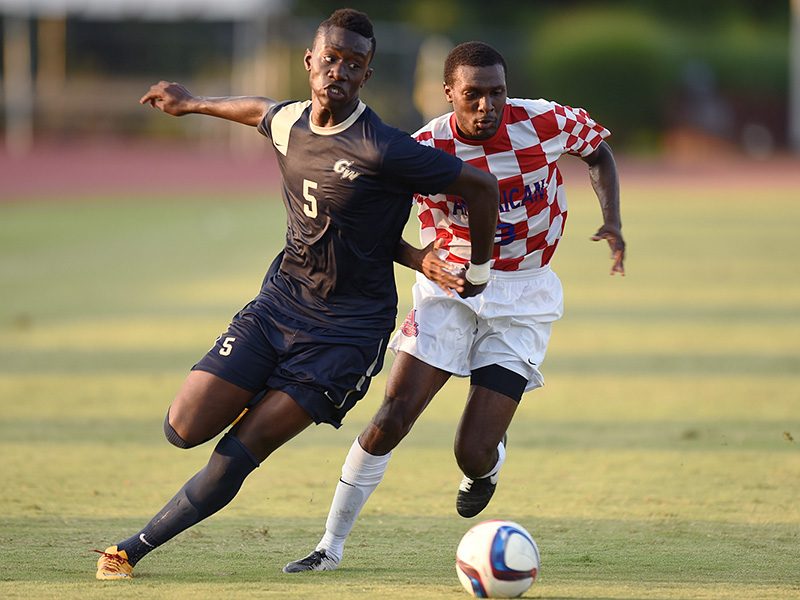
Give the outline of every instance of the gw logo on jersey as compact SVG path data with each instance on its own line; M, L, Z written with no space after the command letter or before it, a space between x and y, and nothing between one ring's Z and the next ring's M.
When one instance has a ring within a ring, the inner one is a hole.
M339 173L342 179L353 181L363 174L362 173L350 168L354 162L350 160L340 159L335 163L333 168L334 172Z

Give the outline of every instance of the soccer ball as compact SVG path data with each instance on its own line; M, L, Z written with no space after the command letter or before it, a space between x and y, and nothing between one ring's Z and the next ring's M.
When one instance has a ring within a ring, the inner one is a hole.
M475 525L462 537L456 552L456 568L458 576L465 590L474 597L483 598L515 598L528 590L535 580L540 569L540 558L537 544L526 530L517 523L503 520L489 520Z

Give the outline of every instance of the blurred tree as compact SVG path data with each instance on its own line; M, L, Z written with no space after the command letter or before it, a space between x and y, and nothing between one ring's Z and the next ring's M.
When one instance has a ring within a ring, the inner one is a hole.
M67 22L67 69L73 73L136 74L150 75L157 74L163 77L173 77L173 73L193 75L203 70L229 68L230 56L233 50L233 24L229 22L195 21L189 20L177 22L127 21L104 21L70 18Z
M668 2L661 0L619 0L615 2L593 2L605 6L622 5L644 11L648 13L694 29L713 27L729 19L746 20L760 25L775 26L785 25L788 19L789 9L787 0L672 0Z
M771 113L760 117L757 125L767 128L781 142L786 124L786 96L788 85L788 39L789 3L785 0L543 0L537 2L457 0L397 0L391 4L355 0L347 4L368 13L378 24L402 23L421 36L433 32L445 35L455 43L478 38L496 46L510 63L509 84L511 95L551 97L567 104L582 105L614 131L615 146L655 149L665 128L696 123L697 114L713 115L710 106L726 107L722 119L707 119L706 133L736 138L755 112ZM319 19L342 5L336 0L294 0L294 12ZM691 73L707 72L709 85L699 97L691 88Z
M629 9L604 10L583 8L568 12L561 12L540 23L530 42L530 61L536 94L556 100L562 103L585 108L598 120L615 132L615 141L634 145L651 143L664 124L664 104L678 78L680 49L668 30L654 18Z
M423 121L412 97L412 90L423 41L431 35L443 35L454 44L471 39L485 40L503 53L511 67L508 78L510 94L525 97L551 97L566 104L582 105L613 130L615 147L657 147L665 129L698 125L698 114L711 115L720 111L721 118L704 117L708 132L733 139L768 133L779 146L786 140L787 119L789 2L782 0L544 0L521 2L517 0L398 0L381 3L368 0L293 0L291 13L268 27L269 65L282 62L271 76L281 85L265 86L291 98L307 95L307 78L301 57L319 21L344 4L367 12L376 24L378 47L375 76L365 90L365 98L389 123L414 131ZM86 128L130 132L142 131L143 112L129 107L132 94L153 77L188 80L215 94L260 90L240 90L244 81L258 87L257 78L232 81L231 60L242 41L233 23L191 20L160 22L97 20L72 16L66 18L65 40L67 55L63 77L65 118L61 130ZM99 80L105 87L106 105L113 105L104 125L92 103ZM35 41L40 31L31 26L34 65L48 65L46 45ZM426 63L432 81L438 69ZM43 97L47 81L36 84Z
M415 8L422 3L430 6L425 9L430 21L447 20L457 29L478 25L516 30L524 23L526 15L535 14L537 19L547 17L554 12L568 12L576 8L595 8L602 10L621 8L634 9L692 28L713 26L731 17L742 18L761 25L778 26L788 24L789 9L787 0L672 0L668 2L661 0L537 0L533 2L521 2L517 0L494 0L488 4L485 0L459 0L455 2L432 0L396 0L392 2L377 3L369 0L352 0L345 3L335 0L293 0L293 13L304 16L322 17L343 6L349 6L365 12L377 20L389 20L415 23L420 13ZM453 37L454 31L443 31ZM445 10L452 14L442 15Z
M461 7L462 3L458 0L414 0L408 2L408 20L411 25L427 33L439 33L446 34L454 30L459 24L462 11Z

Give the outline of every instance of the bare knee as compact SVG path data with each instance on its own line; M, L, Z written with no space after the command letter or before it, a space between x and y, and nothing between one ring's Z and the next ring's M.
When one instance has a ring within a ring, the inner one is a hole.
M387 392L382 405L359 438L361 444L365 451L374 455L383 455L393 450L409 432L419 415L412 409L402 395L394 395Z
M167 440L173 445L182 449L189 449L197 446L209 440L193 433L188 428L181 425L181 419L171 418L171 411L168 409L163 425L164 433Z

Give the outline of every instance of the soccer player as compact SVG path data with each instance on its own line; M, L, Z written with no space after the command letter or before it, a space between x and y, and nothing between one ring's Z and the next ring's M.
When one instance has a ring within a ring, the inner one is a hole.
M470 376L470 388L454 443L457 462L464 475L456 495L456 511L466 519L480 513L492 498L505 457L506 432L524 392L543 386L541 370L553 322L562 316L562 286L549 264L562 234L567 214L566 200L557 161L563 154L578 155L588 164L591 182L600 204L604 223L591 239L607 240L612 250L611 274L624 274L624 242L621 232L618 179L613 153L603 139L610 134L584 111L546 100L508 99L505 60L492 46L478 42L467 42L452 49L444 65L444 92L454 111L434 119L414 135L421 145L439 148L497 176L501 190L500 211L487 290L478 298L464 298L447 292L421 274L413 288L413 308L389 344L396 354L382 406L353 444L345 460L327 520L325 533L313 553L284 567L285 572L336 569L341 559L345 542L363 505L382 479L392 450L400 443L429 402L451 376ZM479 217L457 197L446 194L416 196L423 243L435 242L453 268L466 266L470 260L471 228Z
M202 98L191 95L181 84L162 82L152 86L140 101L175 116L198 112L257 127L273 144L281 171L288 225L284 250L270 268L258 296L234 317L229 327L190 372L170 408L164 424L166 438L180 448L190 448L210 439L235 422L215 447L207 466L194 475L144 528L99 554L97 579L129 579L133 566L147 553L231 502L245 479L272 452L313 423L328 423L338 428L344 415L366 393L371 378L381 369L385 347L395 323L397 297L392 262L415 192L429 194L441 192L463 196L476 218L471 228L474 270L467 273L467 294L479 293L485 285L497 215L498 187L495 177L441 151L419 145L410 136L386 125L359 98L359 90L371 76L375 42L371 21L363 13L342 8L321 24L303 61L309 74L311 101L278 103L261 97Z

